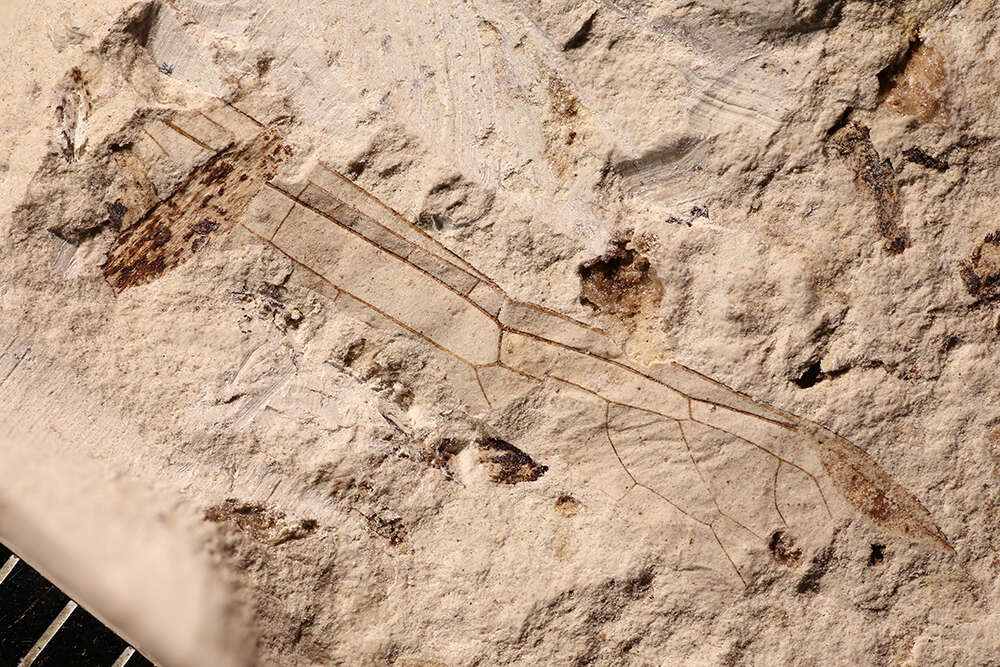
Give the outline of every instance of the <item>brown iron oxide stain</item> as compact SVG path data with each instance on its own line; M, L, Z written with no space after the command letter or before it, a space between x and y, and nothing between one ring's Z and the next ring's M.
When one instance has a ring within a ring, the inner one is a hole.
M561 516L568 517L574 516L580 511L581 503L570 495L563 494L555 501L555 509Z
M228 498L222 503L209 508L204 512L204 519L210 522L224 525L241 533L275 546L294 540L304 538L316 530L317 522L311 519L306 519L295 522L286 522L284 513L272 511L259 504L242 502L234 498Z
M960 264L959 273L969 294L982 301L992 301L1000 298L1000 229L987 235L982 242L975 249L968 259Z
M248 143L219 152L194 171L174 193L154 206L135 224L122 231L115 240L102 267L105 278L116 293L149 282L186 261L205 246L214 235L227 232L238 223L250 202L288 153L282 145L280 136L272 130L264 130Z
M554 73L549 73L546 88L548 103L548 108L543 125L546 147L546 154L550 164L558 177L562 178L571 174L581 156L579 143L585 136L589 122L577 96L566 82Z
M223 503L212 507L205 511L204 519L214 523L229 523L242 532L251 534L260 537L264 535L277 524L276 517L260 505L240 502L230 497Z
M884 250L890 254L901 254L909 244L908 231L902 222L902 211L894 172L889 158L882 159L870 140L869 128L853 120L832 134L826 145L826 151L839 157L854 172L856 186L873 198L876 206L876 232L885 239Z
M579 100L566 82L553 73L549 75L547 89L549 94L552 110L559 116L568 119L577 115L579 110Z
M642 312L658 303L663 293L663 287L648 259L640 253L641 243L633 242L630 231L612 238L612 247L603 255L585 262L578 267L581 289L580 302L599 313L615 317L629 328L634 328L635 321Z
M941 120L945 110L947 98L947 85L944 59L936 49L915 38L909 49L897 63L880 73L881 104L899 113L924 121Z

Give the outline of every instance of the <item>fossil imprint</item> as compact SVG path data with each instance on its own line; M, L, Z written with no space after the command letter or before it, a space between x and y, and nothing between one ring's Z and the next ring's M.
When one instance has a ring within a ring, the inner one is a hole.
M620 498L641 491L663 501L719 548L739 580L748 584L726 537L734 532L765 546L771 529L789 526L791 509L779 499L779 487L791 485L812 499L828 521L835 516L827 497L833 489L882 530L950 550L950 545L924 506L863 451L821 425L758 402L676 362L645 372L625 361L602 330L540 306L512 299L497 283L337 171L318 162L305 176L280 177L280 166L293 152L280 133L230 104L215 104L210 108L147 124L135 149L147 175L164 163L200 163L168 196L125 225L108 254L103 273L116 293L154 279L209 244L213 236L231 231L274 248L301 269L309 288L335 301L348 300L381 316L455 360L466 374L448 378L464 388L467 401L494 410L541 383L554 383L599 406L605 459L621 480L614 493ZM745 519L744 500L727 491L710 468L713 450L738 446L756 461L752 476L771 491L757 496L759 520Z

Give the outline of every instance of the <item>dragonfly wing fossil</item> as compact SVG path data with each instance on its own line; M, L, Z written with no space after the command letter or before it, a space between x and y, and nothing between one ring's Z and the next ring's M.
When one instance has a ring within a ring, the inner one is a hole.
M630 364L601 329L545 308L510 298L496 282L333 169L321 163L282 176L281 163L292 151L277 132L229 105L219 104L204 112L180 114L145 131L153 163L136 183L156 181L156 170L172 173L163 163L178 153L195 166L167 198L122 232L109 253L104 273L116 292L152 279L202 249L209 232L241 228L248 238L269 245L300 267L307 283L333 300L347 298L436 348L456 363L467 386L456 392L476 411L500 406L541 385L561 388L588 406L593 423L580 426L584 445L564 456L592 469L586 476L607 481L602 491L624 502L661 502L689 522L692 529L718 548L743 582L739 544L766 545L770 533L796 518L833 518L829 496L835 491L882 530L948 548L947 540L922 504L860 449L819 425L758 402L675 362L647 372Z

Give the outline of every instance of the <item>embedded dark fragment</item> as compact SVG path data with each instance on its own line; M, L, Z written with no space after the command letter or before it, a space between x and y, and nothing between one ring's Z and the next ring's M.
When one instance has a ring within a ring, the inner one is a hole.
M800 376L792 381L800 388L809 388L813 386L823 379L823 375L819 361L811 363Z
M513 445L497 438L489 438L479 443L479 447L481 451L481 462L489 467L491 480L497 483L508 484L536 481L548 470L548 466L536 463L530 456Z
M840 157L855 174L855 182L859 188L873 198L876 208L875 231L885 240L884 249L888 254L901 254L909 243L908 232L902 221L902 209L898 196L898 190L892 165L889 159L882 159L870 140L869 128L859 123L852 121L832 134L827 144L827 150Z
M796 568L802 563L803 557L801 549L796 546L794 541L790 535L783 531L779 530L773 533L770 539L768 546L774 560L779 564L792 569Z
M120 229L124 216L127 210L120 200L118 200L113 203L107 204L108 216L109 224L116 230Z
M947 171L950 165L947 161L936 158L927 153L919 147L912 147L903 151L903 156L910 162L931 169L941 172Z

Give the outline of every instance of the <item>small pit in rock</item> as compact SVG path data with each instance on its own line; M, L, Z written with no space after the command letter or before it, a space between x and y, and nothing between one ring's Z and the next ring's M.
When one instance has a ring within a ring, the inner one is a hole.
M879 565L884 561L886 545L873 543L871 546L871 551L868 560L868 567Z
M822 372L820 363L817 361L809 365L800 376L792 381L800 388L810 388L822 380L825 376Z

